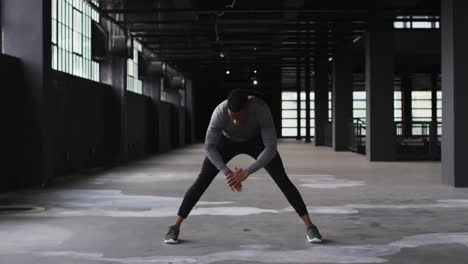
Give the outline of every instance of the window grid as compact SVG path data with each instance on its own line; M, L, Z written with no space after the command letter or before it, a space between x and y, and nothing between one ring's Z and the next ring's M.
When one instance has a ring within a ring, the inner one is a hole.
M297 136L297 111L296 92L282 92L282 135L286 137L293 137ZM431 91L412 91L412 111L413 122L430 122L432 117ZM366 114L366 95L365 91L353 91L353 118L362 118L365 122ZM402 122L402 91L394 91L394 122ZM437 122L442 123L442 92L437 90ZM314 92L311 92L311 136L315 136L314 125ZM305 93L301 92L301 126L305 127ZM416 125L413 125L413 135L421 135L421 128ZM331 98L331 94L329 94L329 115L331 115ZM439 123L438 128L438 136L442 135L442 127ZM301 131L301 135L305 135L305 128L302 128Z
M353 118L358 118L363 120L364 122L366 119L366 92L364 91L353 91Z
M436 94L437 113L437 121L438 123L437 128L437 132L438 136L441 136L442 134L442 91L437 91Z
M358 118L364 121L365 123L366 119L366 91L353 91L353 118ZM394 91L394 121L399 123L402 119L402 98L401 91Z
M394 21L394 28L399 29L429 29L440 28L439 16L400 16L396 17L397 21Z
M282 92L282 137L293 137L297 136L297 100L297 92ZM306 110L305 112L306 104L305 99L306 95L305 92L300 92L300 113L301 135L303 137L306 133ZM310 134L312 137L315 136L315 103L314 92L310 92Z
M432 118L432 91L412 91L412 120L413 124L412 129L412 135L422 135L423 132L420 126L414 122L431 122Z
M99 77L100 67L99 63L92 61L91 54L91 24L92 20L99 22L99 14L90 7L87 3L80 0L52 0L52 32L51 36L52 62L52 69L60 71L80 77L97 81L101 80ZM98 5L97 1L93 1L94 5Z
M400 91L394 91L394 121L397 122L401 122L402 120L402 92Z
M142 94L142 82L139 78L138 73L138 56L139 52L142 52L142 46L138 41L134 40L133 41L133 59L128 59L127 62L127 90L130 91L140 94Z

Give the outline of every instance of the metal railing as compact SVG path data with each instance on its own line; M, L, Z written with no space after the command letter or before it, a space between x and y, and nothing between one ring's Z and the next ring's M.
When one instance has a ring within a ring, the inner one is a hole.
M413 122L409 124L410 133L404 133L404 126L402 122L395 122L394 130L397 147L397 159L406 160L436 160L440 159L441 146L437 128L440 127L440 123L424 122ZM358 118L354 118L352 122L349 123L348 131L348 147L351 151L362 154L365 154L366 148L366 124L365 120ZM408 135L412 136L404 136Z
M405 133L404 128L404 124L401 122L396 122L397 155L402 159L429 159L436 160L440 159L441 153L440 142L440 138L438 135L438 128L441 123L435 123L428 121L426 122L412 122L408 124L410 131ZM417 133L413 132L417 131Z
M325 142L324 142L326 146L332 147L332 122L327 122L325 125Z
M365 154L366 132L366 122L362 119L358 118L354 118L353 120L354 121L349 124L349 148L350 150L358 153Z

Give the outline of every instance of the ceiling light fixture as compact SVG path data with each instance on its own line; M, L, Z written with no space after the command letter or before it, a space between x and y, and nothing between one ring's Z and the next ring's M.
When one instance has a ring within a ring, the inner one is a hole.
M361 36L357 36L357 37L353 39L353 43L354 43L358 42L361 38Z

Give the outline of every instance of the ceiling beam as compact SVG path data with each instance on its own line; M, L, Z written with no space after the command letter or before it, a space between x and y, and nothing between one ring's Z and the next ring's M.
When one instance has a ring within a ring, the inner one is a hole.
M326 9L318 8L308 9L304 8L300 9L296 8L273 8L265 9L247 8L223 9L201 8L143 8L139 9L133 8L127 9L100 9L104 12L111 14L136 14L159 13L183 13L206 14L233 13L261 14L268 13L300 13L323 14L343 14L347 15L354 14L354 15L358 14L368 16L370 9L350 9L346 8L338 9ZM371 11L384 14L412 15L436 15L440 13L440 11L429 8L397 8L399 9L391 8L378 8Z

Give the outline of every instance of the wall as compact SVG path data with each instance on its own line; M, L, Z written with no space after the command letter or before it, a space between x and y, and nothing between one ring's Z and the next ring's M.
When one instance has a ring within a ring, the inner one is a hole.
M186 112L185 108L181 106L181 97L179 89L167 88L165 89L166 95L166 102L172 105L171 110L171 115L173 120L171 122L171 139L172 139L171 143L172 147L177 147L185 144L185 118ZM169 87L168 82L165 82L165 87Z
M50 113L53 113L50 131L53 139L53 160L54 178L93 168L110 166L119 163L119 152L121 139L120 102L120 97L114 88L108 85L84 79L54 70L51 76L52 81L48 89L48 97ZM126 127L128 161L139 159L155 153L168 151L184 144L186 139L180 136L181 126L180 120L185 120L181 114L185 112L185 109L167 102L160 102L159 108L150 97L126 91ZM18 153L18 165L24 165L23 153ZM28 131L26 124L17 124L23 131ZM23 95L18 94L15 101L22 101Z
M405 29L403 30L395 30L393 35L395 58L396 73L421 72L421 73L434 72L440 72L441 52L441 34L439 29ZM362 38L354 44L352 53L353 57L353 73L364 73L365 69L365 55L364 38Z
M187 116L186 109L183 107L177 107L176 112L177 110L177 130L173 130L177 133L178 131L178 139L177 146L185 145L186 143L186 135L187 131L186 126L186 114Z
M54 138L54 152L55 176L60 176L70 172L112 164L118 155L120 135L119 104L118 97L115 92L110 86L59 72L53 71L52 78L50 100L55 108L53 124Z
M127 120L128 146L129 160L138 159L150 154L151 148L149 143L150 133L154 133L154 127L153 123L155 120L151 118L152 102L150 98L142 95L130 92L127 92L127 107L126 111L127 115Z
M397 68L397 72L419 72L423 73L432 72L440 72L441 56L441 37L440 30L396 30L394 36L394 44L396 52L395 61Z
M0 166L4 172L0 178L0 191L25 185L30 179L31 175L27 173L29 169L24 167L23 162L34 168L38 168L40 164L37 154L41 149L41 145L34 131L37 131L37 123L34 114L34 109L31 108L32 104L32 100L31 95L27 92L26 85L24 81L24 69L20 60L16 58L0 54L0 70L2 73L2 83L14 84L11 86L3 86L2 95L0 98L1 111L0 118L2 125L0 132L0 139L1 145Z
M16 171L15 186L36 185L41 185L52 172L52 154L50 142L49 124L47 104L47 94L44 84L47 80L47 71L49 63L46 58L47 51L46 46L50 41L50 23L46 17L50 17L50 1L44 0L1 0L2 45L4 53L17 58L21 60L22 76L17 81L15 96L11 99L17 109L21 110L15 113L14 121L15 147L15 154L14 170Z
M173 120L176 116L173 116L172 105L166 102L161 102L159 108L159 114L161 118L159 120L159 151L162 152L169 151L172 147L173 136L172 133L172 126Z
M93 168L110 166L141 158L151 154L167 151L193 141L185 132L194 130L187 127L188 122L186 116L194 116L193 103L191 109L180 107L180 100L163 103L159 101L160 93L160 83L157 78L144 80L144 95L134 94L126 91L126 58L109 55L101 65L101 83L91 81L52 70L50 41L51 31L51 2L47 0L1 0L2 52L14 57L0 55L0 63L3 83L14 83L13 87L3 87L1 119L7 129L2 129L1 140L2 167L6 173L2 173L0 190L45 186L55 178ZM103 23L106 29L113 34L121 34L120 30L103 19ZM191 98L187 98L187 102L194 102Z
M54 178L93 168L115 165L119 155L119 143L121 139L120 120L120 106L119 97L114 88L108 85L84 79L54 70L51 74L51 81L47 88L47 98L51 124L49 131L53 140L52 149ZM37 126L30 92L31 88L25 84L21 60L0 54L0 67L5 74L3 82L14 84L14 89L5 89L2 99L2 120L6 127L2 131L2 167L4 171L0 190L5 190L35 185L36 179L30 178L36 174L24 172L32 165L42 166L38 153L28 150L41 149L42 140L34 132ZM159 108L149 96L127 92L126 112L127 116L128 160L140 159L150 154L168 151L183 144L186 139L180 137L181 115L187 110L166 102L161 102Z
M11 165L12 161L11 154L14 146L11 141L13 135L11 130L13 117L12 105L10 103L14 89L7 88L2 90L2 95L0 98L0 121L4 129L0 129L0 167L2 167L4 172L0 178L0 190L5 188L10 185L11 177ZM15 64L20 64L12 58L7 57L0 54L0 71L6 74L7 78L2 81L7 81L11 83L18 80L20 78L11 78L11 71L5 72L7 69L15 67Z
M191 143L195 141L196 140L195 135L195 125L194 127L195 109L194 93L193 89L192 82L193 81L190 80L186 81L186 123L185 121L186 127L186 139L187 143Z
M53 99L55 111L53 131L54 131L55 145L54 152L56 168L56 176L61 176L73 172L97 167L108 166L119 162L119 145L122 136L120 128L120 97L114 88L108 85L87 80L59 72L53 72ZM125 109L126 117L127 155L128 161L139 159L151 154L168 151L185 144L185 133L183 140L179 134L184 131L179 120L185 120L181 114L185 112L185 109L167 102L155 103L151 97L130 92L126 92L126 102Z
M160 114L159 116L160 108L160 85L161 83L160 78L145 78L143 81L143 94L148 97L149 97L151 102L148 116L149 120L149 135L148 140L149 152L152 154L159 152L159 131L160 129L159 122Z

